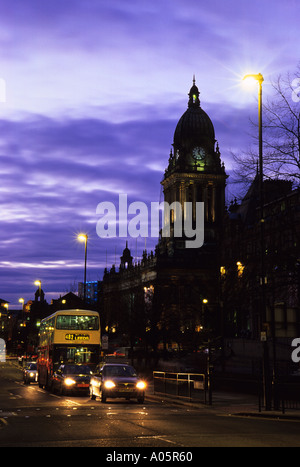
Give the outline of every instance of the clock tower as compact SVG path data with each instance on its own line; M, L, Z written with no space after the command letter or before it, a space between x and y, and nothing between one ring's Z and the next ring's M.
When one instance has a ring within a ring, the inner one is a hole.
M186 340L184 345L196 348L207 333L220 335L221 317L220 306L221 300L219 293L221 258L222 223L225 213L225 194L226 176L224 164L221 163L219 147L215 138L214 127L208 115L200 106L199 91L194 79L189 93L188 107L179 120L174 133L172 148L162 182L164 199L171 209L169 236L161 236L157 249L157 266L156 291L157 309L164 318L168 332L175 327L180 339ZM191 244L184 235L184 227L181 236L176 236L176 219L177 211L176 206L181 205L181 216L177 221L184 223L184 207L186 202L190 202L189 223L192 217L192 230L197 231L196 220L198 223L196 203L203 203L201 213L204 217L204 244L199 247L187 247ZM170 206L176 202L174 211Z
M176 201L180 202L183 212L185 202L192 202L193 222L196 222L196 202L204 202L204 245L199 250L214 249L218 248L221 232L222 220L225 208L225 193L226 175L224 166L221 162L219 147L215 137L214 127L208 115L200 106L199 91L194 79L189 94L188 108L179 120L174 133L174 137L168 165L162 183L165 201L170 204ZM165 241L165 245L171 254L185 247L185 238L176 238L172 236Z
M161 343L164 349L171 348L188 351L197 357L196 350L202 348L207 339L222 335L222 302L220 294L220 281L222 222L225 212L225 191L226 175L224 166L221 162L219 148L215 138L214 127L209 117L200 105L199 92L194 80L189 93L188 107L179 120L175 129L171 152L162 182L165 205L165 218L169 219L168 229L163 229L154 253L148 256L145 249L142 262L137 265L133 264L131 254L126 244L121 261L119 272L112 268L110 272L106 272L103 279L102 294L104 319L108 326L119 326L121 336L130 336L132 346L134 335L143 337L146 349L150 342L155 350ZM201 201L201 246L190 237L194 231L197 238L198 209ZM204 216L204 244L202 240L202 216ZM190 203L188 213L184 210L186 201ZM186 223L190 227L185 231Z

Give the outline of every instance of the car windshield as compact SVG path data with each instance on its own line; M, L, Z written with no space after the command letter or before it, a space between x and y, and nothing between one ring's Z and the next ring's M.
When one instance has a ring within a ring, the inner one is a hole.
M133 367L125 365L114 365L109 366L105 366L103 370L103 375L106 376L110 376L129 377L135 377L137 376L136 372Z
M35 363L30 363L32 364L28 364L26 368L29 370L37 370L37 364Z
M76 375L83 374L90 375L91 373L91 368L85 365L66 365L63 370L63 374L66 374L71 375L69 374Z

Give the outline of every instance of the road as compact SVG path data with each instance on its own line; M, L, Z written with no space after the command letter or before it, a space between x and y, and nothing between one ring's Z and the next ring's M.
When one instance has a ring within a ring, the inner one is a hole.
M181 450L188 447L237 446L300 446L300 422L259 418L247 418L224 415L206 406L198 408L176 405L170 402L161 402L150 397L144 404L139 404L134 401L110 400L105 405L98 401L91 401L87 396L60 396L41 389L35 384L25 386L22 381L22 374L16 363L15 362L0 363L0 447L15 447L51 447L55 446L74 447L99 447L120 448L124 447L139 448L143 447L176 449Z

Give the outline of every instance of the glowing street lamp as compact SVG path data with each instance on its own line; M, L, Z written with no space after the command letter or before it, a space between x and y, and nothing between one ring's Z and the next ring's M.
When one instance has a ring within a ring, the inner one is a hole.
M85 258L84 275L84 303L86 300L86 276L87 258L87 245L88 235L86 234L79 234L77 237L78 241L86 243L85 244Z
M259 167L261 198L261 203L263 199L262 196L263 190L262 192L263 174L263 168L262 145L262 84L264 80L264 79L261 73L257 74L248 74L244 76L243 81L248 84L252 84L256 82L259 84L258 99L258 110L259 132ZM262 211L261 214L263 214ZM261 218L262 220L262 215Z
M258 109L259 143L259 178L260 200L260 232L261 262L261 276L260 280L261 288L261 311L260 315L261 319L261 340L262 338L262 334L263 324L266 320L266 310L265 287L266 282L265 271L265 244L264 221L264 212L263 208L264 204L263 181L263 162L262 145L263 147L262 138L262 84L264 79L261 73L257 74L248 74L244 76L243 81L258 82ZM264 399L266 410L271 410L271 398L269 384L269 360L267 342L263 341L263 356L264 368L263 377ZM275 375L275 364L274 366L274 377Z
M19 325L22 327L26 327L24 308L24 304L25 302L24 298L19 298L19 303L23 304L22 305L22 323Z
M258 112L259 134L259 177L260 199L260 222L261 244L261 269L262 303L262 317L264 321L266 317L265 302L265 291L264 286L266 281L265 276L265 257L264 259L265 251L264 226L264 216L263 207L264 203L263 188L263 169L262 138L262 84L264 79L261 73L257 74L248 74L244 76L243 81L246 82L257 82L259 86L258 95Z
M34 286L35 285L39 287L39 295L41 301L41 287L42 283L41 285L41 280L37 280L34 282Z

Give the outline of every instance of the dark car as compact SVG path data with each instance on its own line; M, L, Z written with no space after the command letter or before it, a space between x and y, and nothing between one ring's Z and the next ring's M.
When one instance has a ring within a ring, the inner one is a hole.
M146 383L139 378L134 368L127 364L111 364L107 363L97 368L90 381L90 385L89 390L91 399L96 399L97 395L104 404L107 398L124 398L128 400L132 398L136 398L140 404L144 402Z
M59 367L53 375L51 389L53 392L57 392L60 394L64 394L68 393L79 392L88 393L91 375L93 374L89 366L85 365L68 364L64 364Z
M32 382L37 382L38 378L37 366L36 362L28 362L24 368L23 371L23 378L24 384L29 384Z

